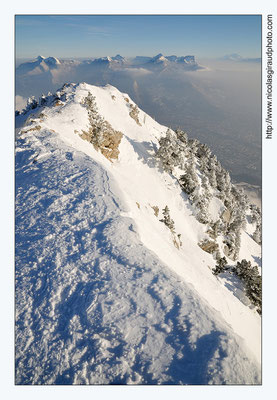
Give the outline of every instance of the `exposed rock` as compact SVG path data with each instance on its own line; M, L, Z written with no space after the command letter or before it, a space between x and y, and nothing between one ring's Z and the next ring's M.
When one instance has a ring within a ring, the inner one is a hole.
M100 139L96 133L96 136L94 130L95 129L91 128L87 131L82 130L82 134L79 134L81 138L93 144L94 148L101 151L104 156L111 161L113 159L118 159L119 151L119 145L123 136L121 132L115 130L107 123L106 128L108 125L109 130L102 132Z
M82 130L81 138L93 144L94 148L98 151L99 149L105 157L111 161L113 159L118 159L119 152L118 148L122 138L123 134L119 131L114 130L109 122L104 119L98 112L97 106L95 101L95 97L89 92L87 96L83 100L82 104L84 104L88 111L89 123L90 125L88 131Z
M131 111L129 113L130 117L134 119L136 123L140 126L142 126L140 122L139 121L139 117L138 119L139 113L139 111L137 105L133 106L135 105L130 104Z
M226 209L222 214L222 218L224 222L229 223L231 218L231 213L229 209Z
M159 207L157 206L152 206L150 207L154 210L154 214L157 218L158 217L159 211Z
M41 126L39 125L35 125L37 126L31 127L32 128L22 130L22 133L26 133L32 131L37 131L41 129Z
M206 252L212 254L217 251L219 247L217 243L214 241L210 241L206 239L206 240L203 241L198 243L199 247Z
M54 103L54 106L60 106L64 104L60 101L60 100L56 100Z

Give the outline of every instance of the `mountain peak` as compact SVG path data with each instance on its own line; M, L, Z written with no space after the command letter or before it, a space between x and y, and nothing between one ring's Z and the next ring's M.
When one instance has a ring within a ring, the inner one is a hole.
M118 61L123 61L121 62L125 61L125 58L123 57L119 54L115 55L117 56L112 57L112 59Z
M154 59L152 60L158 59L164 56L162 55L164 54L160 53L158 54L152 58Z
M35 59L40 62L44 60L45 58L46 57L40 55Z
M43 60L49 65L53 66L61 64L59 60L57 58L53 57L49 57Z
M156 64L160 65L160 64L164 65L165 63L165 66L168 62L168 60L164 57L162 53L160 53L158 54L149 60L149 63Z

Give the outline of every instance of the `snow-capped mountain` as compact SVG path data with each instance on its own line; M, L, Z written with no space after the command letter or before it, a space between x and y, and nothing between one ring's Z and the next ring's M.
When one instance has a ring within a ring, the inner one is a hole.
M99 68L100 67L107 67L111 68L121 66L123 67L126 62L126 59L118 54L114 57L107 56L94 59L91 63L92 68L93 67L95 66Z
M16 74L18 74L21 78L23 74L24 75L34 75L41 74L46 72L50 72L59 68L61 68L67 66L79 65L80 63L79 61L71 60L60 60L54 57L49 57L47 58L43 56L38 56L35 60L23 63L18 66L16 70Z
M237 62L252 62L256 63L257 62L261 62L261 58L251 58L243 57L240 55L236 53L232 54L224 55L223 60L225 60Z
M196 64L195 57L196 56L192 56L188 55L188 56L177 57L177 60L176 58L175 62L182 63L189 65L194 65Z
M194 70L203 68L195 61L195 57L190 55L186 56L182 56L178 57L174 55L170 56L165 56L160 53L154 57L147 60L146 65L146 66L155 65L159 66L164 68L172 66L180 66L186 69L190 69Z
M155 56L148 61L148 63L161 64L168 65L168 61L160 52L159 54Z
M205 145L191 139L182 131L173 131L155 121L137 106L128 95L111 86L100 87L83 84L65 84L56 94L29 100L26 110L16 116L16 383L22 384L260 384L261 332L257 286L259 281L260 264L259 211L248 202L244 195L233 186L227 173ZM246 280L244 272L253 273L253 286Z
M178 65L188 69L197 69L202 68L197 63L194 56L183 56L179 57L175 56L164 56L160 53L153 57L144 57L138 56L134 58L132 62L127 61L127 59L118 54L113 57L108 56L97 58L80 61L74 60L60 60L54 57L50 57L46 58L42 56L38 56L35 60L20 64L16 70L17 75L33 74L45 72L61 67L69 66L78 68L79 67L90 66L91 68L95 67L99 68L104 67L104 68L109 67L109 68L116 67L129 68L133 65L142 65L146 68L157 65L164 68L170 66Z
M127 61L125 58L118 54L114 57L112 57L113 60L118 61L124 63Z

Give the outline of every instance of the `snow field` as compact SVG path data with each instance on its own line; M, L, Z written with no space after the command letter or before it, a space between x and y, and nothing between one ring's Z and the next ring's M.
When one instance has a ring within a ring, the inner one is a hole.
M66 383L80 384L141 383L145 384L260 383L260 317L237 297L210 272L216 261L196 244L206 236L205 227L194 219L190 205L174 179L157 169L153 156L157 140L167 130L140 111L141 127L129 116L128 96L109 86L102 88L82 84L73 89L69 100L64 106L47 109L39 131L19 135L17 150L17 210L16 214L17 312L17 383L49 384ZM100 114L124 135L121 143L119 160L112 164L75 133L87 128L88 121L86 109L79 104L89 91L95 96ZM170 217L174 220L176 233L181 233L182 246L179 250L174 246L171 231L160 221L165 204L170 208ZM259 257L259 247L245 232L240 256L244 258ZM154 216L153 205L159 207L159 217ZM212 211L216 215L220 206L216 203Z

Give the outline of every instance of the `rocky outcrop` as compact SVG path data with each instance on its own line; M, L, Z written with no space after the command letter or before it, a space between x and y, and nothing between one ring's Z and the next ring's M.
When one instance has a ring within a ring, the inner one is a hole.
M199 243L198 244L201 249L210 254L212 254L216 252L219 248L218 244L214 241L205 240Z
M104 156L111 161L118 158L119 154L119 145L123 136L123 135L120 131L116 131L112 128L110 124L106 122L106 129L99 136L92 127L87 131L82 130L81 138L93 144L94 148L101 151Z

